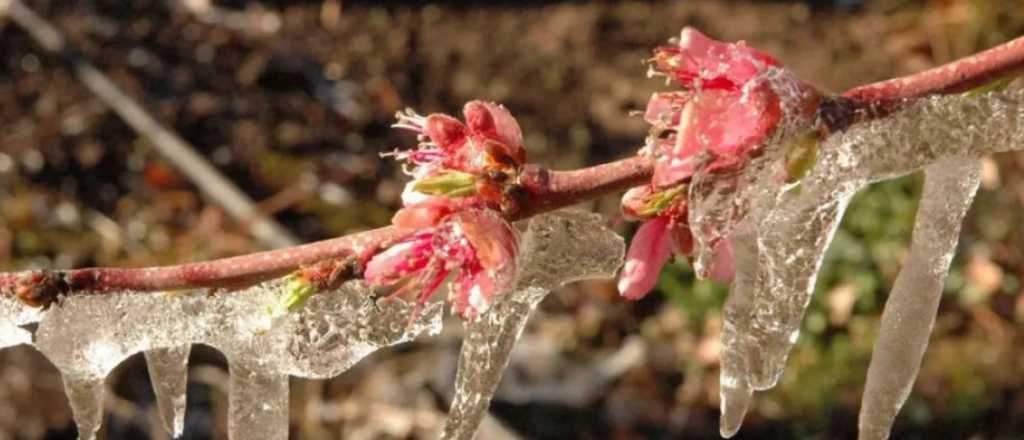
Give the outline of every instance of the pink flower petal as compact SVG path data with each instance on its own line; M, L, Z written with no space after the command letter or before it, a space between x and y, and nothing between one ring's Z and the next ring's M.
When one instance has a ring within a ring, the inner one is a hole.
M641 225L632 240L618 284L620 295L631 300L637 300L643 297L656 285L661 269L671 254L671 241L668 235L668 225L669 221L667 217L657 217Z
M398 243L372 257L366 266L364 273L364 279L370 286L382 286L395 283L412 273L425 267L429 259L430 254L422 249L423 243L419 240L410 240Z
M490 272L510 278L514 276L515 261L518 250L518 237L507 222L491 210L469 210L453 214L450 220L458 225L461 232L475 251L476 258L484 269ZM511 270L513 274L506 274Z
M463 123L448 115L437 113L429 115L426 119L423 132L427 136L440 148L446 151L452 151L458 148L465 142L466 134L466 127Z

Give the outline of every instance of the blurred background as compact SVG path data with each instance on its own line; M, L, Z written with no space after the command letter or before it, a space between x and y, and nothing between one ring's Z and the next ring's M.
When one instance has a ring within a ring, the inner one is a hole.
M772 54L814 86L830 91L926 69L1024 34L1024 5L1021 0L609 1L345 1L141 0L31 1L26 4L65 33L69 41L124 91L185 140L302 242L322 239L387 224L405 180L394 162L379 160L378 153L414 144L412 135L389 128L398 109L457 113L464 102L476 98L503 102L520 119L531 161L570 169L635 153L645 134L645 123L631 116L662 83L646 79L642 59L687 24L723 41L742 39ZM262 247L217 204L200 197L199 188L80 83L65 62L45 52L19 27L0 17L0 270L173 264L252 252ZM611 282L581 282L549 297L521 340L480 438L594 439L718 438L718 339L725 286L696 281L684 261L665 270L657 292L634 304L619 300ZM1024 437L1024 288L1024 153L987 158L982 189L968 218L921 375L895 427L894 438L1012 439ZM881 310L908 244L921 179L914 176L873 186L855 198L827 259L797 346L778 388L758 395L739 438L855 438L859 401ZM461 326L452 321L441 336L377 352L340 377L328 381L292 380L292 439L430 439L436 434L450 399ZM75 432L57 371L30 347L0 351L0 439L72 439ZM141 355L120 366L109 380L105 438L164 438ZM227 371L221 354L201 347L192 351L185 439L225 439ZM618 222L616 196L588 203L628 236L633 225Z

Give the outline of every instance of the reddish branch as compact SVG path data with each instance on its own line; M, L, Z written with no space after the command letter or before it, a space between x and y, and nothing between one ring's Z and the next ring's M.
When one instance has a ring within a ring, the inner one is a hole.
M379 229L294 247L204 262L153 268L91 268L60 271L39 271L28 274L0 274L0 290L17 296L30 304L47 305L59 295L81 291L102 292L121 290L152 291L205 287L239 287L282 275L301 267L328 274L333 266L322 264L326 260L344 261L346 265L353 260L358 261L409 233L389 226ZM821 110L825 124L831 131L840 130L851 123L883 113L893 102L927 95L962 92L1024 70L1024 36L994 48L940 67L913 75L858 87L826 102ZM615 193L647 181L652 173L652 162L648 157L637 156L631 158L573 171L550 171L537 165L527 165L519 178L518 192L513 193L515 205L506 215L511 219L520 219L567 206L602 195ZM872 113L864 109L884 109Z

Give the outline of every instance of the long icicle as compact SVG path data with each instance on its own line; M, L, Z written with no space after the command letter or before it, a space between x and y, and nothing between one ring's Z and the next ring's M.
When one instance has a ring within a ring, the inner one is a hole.
M888 438L895 418L910 392L918 372L933 327L945 280L957 245L962 222L977 190L980 180L980 164L974 160L950 159L928 167L921 202L917 213L909 255L894 284L882 315L880 330L868 371L859 419L859 439L864 440L883 440Z

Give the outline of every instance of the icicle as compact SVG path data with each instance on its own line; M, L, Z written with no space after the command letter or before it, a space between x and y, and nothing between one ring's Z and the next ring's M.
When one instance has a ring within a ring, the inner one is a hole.
M232 440L248 440L252 439L271 440L287 440L289 429L288 419L289 415L289 381L287 375L275 373L258 372L240 362L235 362L229 358L230 370L228 429L228 438Z
M8 345L26 341L30 334L16 326L39 320L34 344L75 387L74 400L86 403L84 380L100 383L124 358L145 351L165 425L176 435L183 425L184 392L189 344L202 343L220 349L244 375L231 378L243 400L237 414L261 415L261 420L282 422L283 426L251 431L236 438L257 439L287 436L287 395L272 395L269 391L286 389L288 375L322 378L337 376L374 350L410 340L422 333L435 334L440 331L443 303L426 305L414 322L408 321L413 305L398 300L376 305L372 291L360 282L348 282L337 291L323 292L311 298L304 307L281 316L272 316L268 310L279 301L285 285L276 279L243 290L210 296L207 292L156 293L112 292L95 295L72 294L42 313L28 313L11 297L0 297L0 329L14 335L0 341ZM258 413L244 406L255 399L285 413L284 419L275 412ZM101 409L78 404L76 413L102 415ZM77 417L87 429L92 429L85 416Z
M797 340L801 321L808 305L825 252L832 239L854 190L850 189L815 195L815 187L804 187L796 199L781 203L759 227L758 245L760 276L752 305L749 337L753 339L748 351L748 366L751 370L750 383L755 390L769 389L775 385L780 377L790 350Z
M739 430L750 403L753 391L749 382L750 371L747 365L746 355L751 342L748 336L747 330L751 309L752 296L758 274L757 265L757 242L752 233L732 236L733 248L736 267L736 276L732 283L730 293L725 303L723 313L723 324L721 336L720 405L721 410L720 433L722 437L729 438L735 435Z
M441 438L447 440L472 439L484 416L509 360L510 353L531 314L551 289L576 280L613 277L622 262L625 247L622 238L602 226L603 222L598 215L577 211L562 211L536 217L530 220L522 248L521 272L515 290L501 295L490 309L467 326L467 334L463 342L456 375L456 392Z
M186 405L186 395L188 362L191 346L185 345L172 348L159 348L146 351L145 356L147 363L147 367L158 406L161 418L167 431L176 438L183 434Z
M79 440L94 440L102 424L103 412L104 382L102 378L76 378L66 374L63 378L65 389L77 428Z
M937 163L927 168L923 193L916 217L910 252L894 284L883 313L879 335L868 371L859 420L860 440L883 440L888 438L894 419L908 396L918 372L935 318L949 266L956 248L963 219L974 197L980 181L980 164L970 160L952 159Z

